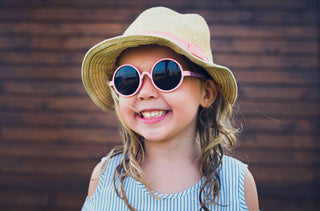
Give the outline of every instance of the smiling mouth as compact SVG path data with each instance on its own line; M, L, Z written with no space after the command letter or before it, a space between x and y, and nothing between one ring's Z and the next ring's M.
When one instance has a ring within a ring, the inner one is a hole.
M163 116L167 114L170 111L163 110L159 110L157 111L149 111L139 112L138 115L142 118L147 119L158 118Z

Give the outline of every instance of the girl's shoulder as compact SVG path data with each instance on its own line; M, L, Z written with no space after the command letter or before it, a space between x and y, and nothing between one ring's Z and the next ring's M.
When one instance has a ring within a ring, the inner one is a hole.
M221 180L233 180L234 182L235 178L237 178L239 183L243 183L245 174L248 168L248 165L237 159L230 156L223 155L222 164L220 171L220 176Z
M223 156L222 165L219 173L220 177L221 187L221 191L222 195L229 196L231 197L231 195L236 198L240 198L240 199L244 200L244 182L245 176L247 169L248 169L246 164L235 158L228 156Z
M123 153L119 153L121 154L113 155L109 155L102 157L100 161L95 167L93 171L92 176L91 178L94 179L98 178L107 170L111 168L112 169L113 169L121 162L123 155Z
M230 167L230 166L232 167L247 168L247 164L246 164L238 159L235 158L227 155L224 155L222 159L222 165L226 167Z
M248 169L248 165L237 159L229 156L224 156L222 162L220 173L221 191L221 200L222 204L227 204L231 199L238 200L243 210L248 210L249 207L251 211L252 210L258 210L259 205L258 200L257 191L254 179L252 175Z
M119 153L119 154L108 155L104 157L102 157L100 163L96 166L100 166L98 168L100 175L107 173L113 172L115 169L121 162L123 158L123 153Z
M123 154L121 152L120 154L113 156L108 156L102 157L100 162L96 165L91 175L90 183L89 184L88 195L89 199L95 192L99 184L101 177L107 175L113 175L108 173L115 171L114 170L118 165L121 162Z

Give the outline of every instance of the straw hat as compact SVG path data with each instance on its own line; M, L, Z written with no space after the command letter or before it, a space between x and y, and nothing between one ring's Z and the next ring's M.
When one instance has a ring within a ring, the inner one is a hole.
M167 8L161 7L155 7L147 10L140 14L138 18L130 25L123 35L102 41L90 49L85 56L82 65L82 79L86 90L95 104L105 111L114 113L114 103L112 98L108 80L112 77L113 72L116 68L116 59L125 49L142 45L157 44L157 45L169 47L177 53L186 56L192 62L204 68L221 87L223 95L230 104L233 105L237 96L237 85L234 77L231 71L226 67L215 64L212 59L212 53L210 45L210 32L206 21L200 16L196 14L181 14Z

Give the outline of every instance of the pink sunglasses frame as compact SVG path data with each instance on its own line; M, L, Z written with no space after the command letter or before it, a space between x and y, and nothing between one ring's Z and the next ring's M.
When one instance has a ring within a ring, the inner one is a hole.
M131 97L137 94L141 88L141 87L143 83L144 76L148 76L150 78L153 85L159 91L167 93L172 92L179 88L182 83L184 79L184 77L191 77L202 78L206 78L205 76L199 73L191 72L192 71L183 70L183 69L179 62L171 58L165 58L158 60L153 66L150 73L145 71L141 73L140 72L138 68L133 65L129 64L125 64L118 67L115 71L113 75L112 81L109 82L109 86L114 88L115 91L120 95L124 97ZM180 81L177 86L170 90L163 90L158 87L154 82L152 76L155 66L159 63L166 60L172 61L176 63L180 69L181 73L181 77ZM129 95L125 95L119 92L115 86L114 83L116 73L124 66L130 66L134 68L137 72L139 76L139 83L138 87L134 93Z

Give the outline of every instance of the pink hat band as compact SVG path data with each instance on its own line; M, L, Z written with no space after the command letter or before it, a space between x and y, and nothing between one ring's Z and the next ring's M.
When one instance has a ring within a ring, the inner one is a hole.
M168 32L162 31L146 31L142 32L136 34L138 35L153 35L158 37L160 36L170 40L179 45L179 46L187 51L196 57L206 62L209 62L209 58L206 56L206 52L199 46L193 43L191 43L175 35Z

